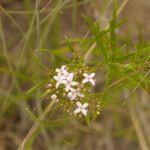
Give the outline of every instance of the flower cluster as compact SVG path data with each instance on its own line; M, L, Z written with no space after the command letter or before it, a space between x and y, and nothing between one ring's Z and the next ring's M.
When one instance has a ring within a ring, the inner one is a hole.
M71 109L72 114L78 114L82 113L85 117L87 115L88 111L89 103L87 100L87 96L91 87L91 86L95 86L95 80L93 79L95 75L95 73L87 73L87 71L85 71L81 70L81 67L78 71L78 69L74 70L68 69L68 67L64 65L60 68L56 68L55 71L55 73L52 80L53 84L49 84L49 85L53 85L53 87L51 86L48 87L52 89L51 92L51 98L53 101L62 103L66 108L67 106L67 111L69 111L69 113ZM69 71L70 70L72 71Z

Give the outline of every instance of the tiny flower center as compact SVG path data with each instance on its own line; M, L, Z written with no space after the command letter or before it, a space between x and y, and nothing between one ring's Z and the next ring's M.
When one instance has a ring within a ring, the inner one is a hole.
M87 76L87 80L90 80L92 78L88 77Z
M81 109L79 110L83 110L84 109L83 106L78 107Z
M67 84L71 84L71 81L67 80Z

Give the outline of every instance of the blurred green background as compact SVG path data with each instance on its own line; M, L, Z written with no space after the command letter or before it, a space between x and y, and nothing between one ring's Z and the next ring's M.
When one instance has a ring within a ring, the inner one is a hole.
M43 91L47 88L41 82L47 74L47 68L53 68L67 62L71 57L65 42L65 37L68 37L74 47L82 54L86 53L92 44L94 43L92 38L96 34L90 32L89 27L86 20L83 16L83 14L89 18L94 22L96 21L101 31L105 30L109 24L113 13L113 0L0 0L0 150L17 150L19 146L35 120L33 114L39 116L43 111L43 106L49 102L49 99L43 98ZM87 125L81 123L76 120L71 120L66 114L62 114L59 110L55 109L44 122L31 140L33 150L120 150L118 149L127 150L146 150L150 149L150 99L149 95L150 91L150 69L147 68L139 75L140 79L133 78L129 79L132 83L131 86L124 78L129 73L136 72L143 65L150 61L150 15L150 0L118 0L118 10L120 11L116 19L120 24L115 31L117 47L124 50L124 54L132 52L136 49L140 51L139 56L133 60L126 56L127 60L121 63L116 61L111 67L112 81L121 79L121 84L113 86L108 92L104 93L106 101L104 109L102 108L101 114L92 124L90 130ZM97 92L103 93L103 89L107 76L107 67L103 67L96 70L97 76L97 84L95 90ZM95 47L94 53L90 55L91 62L97 59L99 53ZM116 68L126 64L129 67L127 71ZM37 85L36 89L29 94L25 93L34 86ZM48 52L38 52L46 49ZM142 88L138 84L143 83ZM130 91L132 95L129 98ZM144 51L141 56L142 50Z

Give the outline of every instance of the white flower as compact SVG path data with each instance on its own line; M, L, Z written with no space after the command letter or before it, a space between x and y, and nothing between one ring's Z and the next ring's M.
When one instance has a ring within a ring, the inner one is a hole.
M54 70L60 75L66 74L67 73L66 66L64 65L60 68L61 69L57 68Z
M58 88L60 84L64 84L66 86L65 90L68 92L70 90L71 86L73 86L77 85L77 82L72 81L73 79L74 74L72 73L70 73L65 70L66 66L62 66L59 70L57 67L56 72L59 73L55 76L54 77L55 80L57 81L55 86L57 87L55 88Z
M54 79L57 81L55 86L56 86L57 89L62 82L63 84L63 80L64 80L62 76L59 74L56 76L54 76Z
M55 94L51 95L51 99L54 100L58 99L57 98L57 96L58 95Z
M57 96L58 95L54 94L52 96L51 94L51 99L56 102L59 102L58 98L57 100Z
M72 87L73 86L79 85L78 84L78 82L73 81L74 73L71 73L66 70L66 66L65 65L60 68L57 68L56 70L57 74L58 75L54 76L54 78L56 81L56 88L58 88L60 84L63 84L65 87L65 91L68 92ZM78 96L81 97L85 96L82 94L77 90L75 95L75 91L71 91L68 96L73 100L74 99ZM93 80L92 77L91 79Z
M82 75L86 78L81 82L83 83L85 83L90 82L94 87L95 84L95 80L94 82L93 78L95 75L95 73L92 73L89 75L85 73Z
M62 82L66 87L65 86L65 91L68 92L71 88L71 86L75 86L79 84L78 83L74 81L73 82L73 78L74 74L72 73L69 73L62 75L61 79L62 78L63 79Z
M61 76L61 77L63 80L67 80L72 81L74 76L74 75L75 74L71 73L66 72L66 73Z
M82 97L84 97L84 94L81 94L79 89L76 89L70 88L70 92L68 94L68 98L69 96L70 100L72 100L76 99L77 96Z
M62 84L65 79L71 77L69 76L74 76L70 73L68 73L64 68L67 66L62 66L61 69L58 69L57 67L56 72L58 73L55 77L54 75L54 79L58 82L56 84L56 88L58 88L60 84Z
M78 83L74 81L70 80L64 80L63 83L66 87L65 86L65 91L68 92L72 87L73 86L79 85L78 84Z
M88 103L84 103L83 106L80 102L76 102L76 105L79 107L73 112L76 114L80 112L84 113L82 114L86 116L87 115L87 111L89 111L84 108L88 107Z

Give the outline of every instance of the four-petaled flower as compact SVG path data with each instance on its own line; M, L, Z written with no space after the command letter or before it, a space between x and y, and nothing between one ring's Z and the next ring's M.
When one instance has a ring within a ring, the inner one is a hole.
M64 79L63 78L60 74L57 74L57 76L54 76L54 79L57 81L55 87L58 88L60 84L62 84Z
M90 82L94 87L95 83L95 82L93 78L95 75L95 73L92 73L89 75L85 73L82 75L86 78L84 79L83 79L82 83L85 83Z
M60 101L59 100L58 101L57 96L58 95L54 94L52 96L51 94L51 99L56 102Z
M64 80L63 79L63 83L66 87L65 88L66 93L67 92L72 88L70 87L78 85L78 83L74 81L73 80L73 73L68 73L71 75L67 75L69 76Z
M56 94L52 94L54 95L51 95L51 99L53 100L57 99L57 95Z
M75 89L71 88L69 93L68 94L68 98L69 96L70 100L72 100L76 99L77 96L82 97L80 98L84 97L84 94L81 94L79 89Z
M84 113L82 114L86 116L87 115L87 111L89 110L84 109L88 107L88 103L81 104L80 102L76 102L76 105L79 107L73 112L76 114L80 112Z
M61 76L61 77L63 80L67 80L72 81L74 76L74 75L75 74L71 73L66 72L66 73Z
M65 89L67 93L70 89L72 87L70 86L75 86L79 83L73 81L74 74L72 73L67 72L66 67L67 66L63 66L59 69L58 67L56 70L57 73L59 73L55 76L54 77L55 80L57 81L55 86L57 87L55 88L58 88L60 84L64 84L66 86Z

